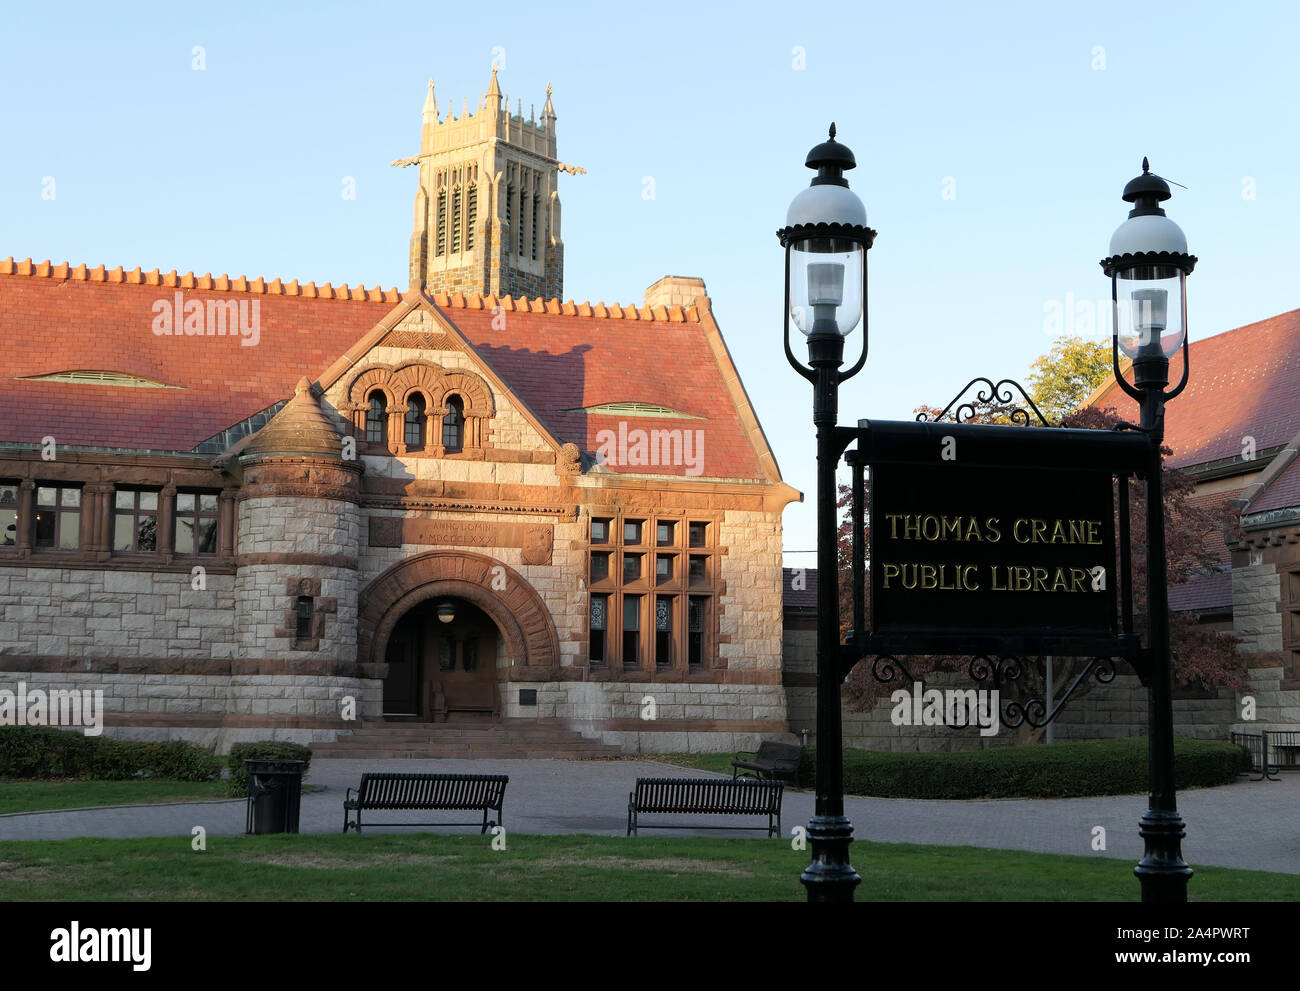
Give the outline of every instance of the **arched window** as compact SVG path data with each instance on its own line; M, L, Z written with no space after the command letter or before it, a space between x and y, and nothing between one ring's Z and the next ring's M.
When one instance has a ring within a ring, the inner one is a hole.
M462 399L456 395L446 399L447 411L443 418L443 447L446 452L453 453L461 451L463 447L464 421L464 405Z
M385 397L382 391L377 390L372 392L368 400L368 407L366 415L366 441L376 443L384 443L386 439L386 430Z
M408 401L405 417L404 440L405 446L409 449L424 447L425 401L418 393L411 396Z

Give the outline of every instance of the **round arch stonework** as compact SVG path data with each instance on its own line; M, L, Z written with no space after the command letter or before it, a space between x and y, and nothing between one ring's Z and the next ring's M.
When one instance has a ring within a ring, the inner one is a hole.
M557 680L560 676L558 636L545 603L524 577L510 567L490 557L466 551L434 550L409 557L383 572L362 591L358 604L358 664L384 664L389 635L402 616L419 603L438 597L453 597L471 602L490 616L503 636L509 662L508 679L526 681Z

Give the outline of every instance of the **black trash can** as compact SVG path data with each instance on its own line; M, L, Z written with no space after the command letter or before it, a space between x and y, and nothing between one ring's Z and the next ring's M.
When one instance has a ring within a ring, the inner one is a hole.
M246 834L298 833L302 778L305 762L297 760L245 760L245 768L248 779L248 793Z

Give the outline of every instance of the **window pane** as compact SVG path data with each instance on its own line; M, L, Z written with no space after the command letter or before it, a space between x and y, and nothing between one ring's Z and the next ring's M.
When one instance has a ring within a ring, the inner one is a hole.
M12 485L0 485L0 505L4 506L17 505L17 487Z
M156 511L158 503L158 492L139 492L139 509L149 511Z
M590 539L592 543L604 543L608 541L608 526L610 521L607 519L593 519L591 523L591 535Z
M657 543L661 546L667 546L673 543L675 525L672 521L661 521L657 523Z
M625 631L636 631L640 629L639 620L640 596L624 596L624 603L623 627Z
M656 559L656 573L657 581L661 583L669 581L672 579L674 571L674 557L671 555L658 555Z
M688 663L692 666L702 666L704 659L704 635L708 602L708 598L691 596L689 601L688 616L688 635L687 639L688 653Z
M175 538L175 552L179 554L190 554L194 552L194 524L192 519L178 517L176 521Z
M606 630L608 596L598 595L591 598L591 613L590 622L592 630Z
M36 514L35 543L37 547L52 547L54 543L55 523L55 512L48 509Z
M439 655L439 669L443 671L451 671L454 665L454 641L448 637L440 637L438 643Z
M639 554L624 554L624 566L623 577L624 581L632 581L639 580L642 575L642 561L643 555Z
M217 521L213 519L204 519L199 522L199 552L207 554L216 552L217 546Z
M77 549L79 545L79 532L80 512L62 512L59 527L59 548L64 549Z
M644 521L638 520L627 520L624 524L624 544L640 544L642 540L642 529Z
M0 510L0 546L16 546L17 516L17 510Z
M467 672L472 672L477 670L477 658L478 642L477 638L470 638L465 641L462 647L462 663L463 669Z
M37 504L43 506L52 506L56 505L57 495L57 489L52 487L42 487L37 488Z
M199 494L199 507L202 512L216 512L218 507L218 494Z
M691 555L689 563L689 580L691 584L700 584L706 582L706 568L707 558L703 556L699 556Z
M659 596L656 600L656 629L662 631L671 631L672 627L672 609L673 601L672 597L666 596Z
M609 577L609 562L610 554L606 553L593 553L591 563L591 572L590 581L595 582L604 580Z
M176 508L177 512L193 512L195 504L195 495L192 493L177 493L176 498Z
M136 492L119 490L115 492L115 508L120 509L134 509Z
M134 517L127 514L116 514L114 524L113 552L126 552L132 550L132 540L134 528Z
M137 550L144 552L151 552L156 550L156 516L143 516L138 518L137 533Z
M691 522L689 525L689 543L691 547L702 547L707 545L707 524L704 522Z
M61 505L65 507L80 507L80 502L81 490L76 488L63 488L61 491Z

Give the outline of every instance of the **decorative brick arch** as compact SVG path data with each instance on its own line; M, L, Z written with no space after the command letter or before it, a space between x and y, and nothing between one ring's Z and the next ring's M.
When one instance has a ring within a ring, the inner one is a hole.
M544 601L519 572L492 558L467 551L434 550L406 558L374 579L360 595L358 613L358 662L362 664L384 664L389 636L400 618L419 603L438 597L459 598L472 603L490 616L502 635L509 662L507 679L528 681L553 680L559 677L559 650L557 633Z

